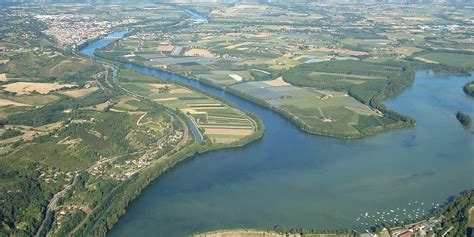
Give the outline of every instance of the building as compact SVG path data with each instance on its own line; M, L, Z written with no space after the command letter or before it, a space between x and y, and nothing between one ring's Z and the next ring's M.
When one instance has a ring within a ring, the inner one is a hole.
M411 231L406 231L398 235L398 237L409 237L413 236L413 232Z

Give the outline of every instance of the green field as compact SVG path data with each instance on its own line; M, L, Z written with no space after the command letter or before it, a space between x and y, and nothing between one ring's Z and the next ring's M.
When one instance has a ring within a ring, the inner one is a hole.
M342 92L296 87L288 84L270 84L274 82L270 81L268 82L249 82L231 86L231 91L242 96L266 105L271 106L293 120L303 129L316 134L330 136L352 138L365 136L395 125L399 122L386 117L378 111L374 110Z
M463 67L474 68L474 53L467 53L445 52L431 52L433 53L428 53L419 55L418 57L419 57L433 61L451 66L458 66Z

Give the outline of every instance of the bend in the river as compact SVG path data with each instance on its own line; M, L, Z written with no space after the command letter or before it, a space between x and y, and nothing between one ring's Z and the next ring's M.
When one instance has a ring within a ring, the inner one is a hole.
M179 236L220 228L243 227L271 228L275 225L319 229L352 228L362 229L381 220L377 212L393 210L393 216L385 217L390 220L406 218L425 213L452 194L474 187L472 172L474 165L474 143L472 131L466 130L457 121L454 114L458 109L474 115L473 100L462 93L462 85L474 77L436 77L430 72L418 71L414 85L395 98L387 102L391 108L414 117L419 124L412 129L389 132L362 139L348 140L315 136L303 132L292 123L276 113L219 89L170 73L130 64L122 64L126 67L145 74L175 81L212 94L232 103L238 108L255 114L261 118L266 128L264 138L245 147L211 152L196 156L173 169L153 183L129 207L126 213L108 235L113 236ZM112 40L102 39L88 45L81 52L92 57L95 49L108 45ZM123 36L124 32L115 32L112 36Z

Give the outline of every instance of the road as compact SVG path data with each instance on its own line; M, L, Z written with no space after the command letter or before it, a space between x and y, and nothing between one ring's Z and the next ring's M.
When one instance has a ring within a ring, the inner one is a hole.
M169 159L171 156L167 155L173 153L177 150L185 146L189 138L189 131L188 129L184 129L183 137L182 138L178 144L167 154L162 156L153 162L152 165L156 165L157 164L165 161ZM67 236L70 236L74 234L81 226L85 224L88 219L88 216L95 211L98 205L78 224L75 227ZM115 190L120 187L123 183L121 183L113 188L107 195L104 199L107 199L114 191ZM131 176L136 173L141 171L146 168L152 166L150 165L143 167L134 171L130 176ZM146 152L144 155L148 155L153 156L153 154L157 152L153 150L149 152L151 153ZM180 121L183 127L186 128L186 123L180 118L178 118Z
M46 210L45 217L42 222L40 227L35 235L35 237L40 237L40 234L47 224L48 217L54 214L53 213L53 212L56 207L59 198L64 197L65 194L73 187L74 187L78 180L79 176L77 173L72 182L72 183L67 186L62 190L54 195L52 199L50 201L48 205Z

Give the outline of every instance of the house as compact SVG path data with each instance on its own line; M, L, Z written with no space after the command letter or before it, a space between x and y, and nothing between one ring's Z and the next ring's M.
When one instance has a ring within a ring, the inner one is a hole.
M409 231L406 231L398 235L398 237L410 237L414 235L413 232L408 230Z
M413 232L414 232L420 229L421 228L420 225L416 224L414 225L413 225L408 229L411 230Z

